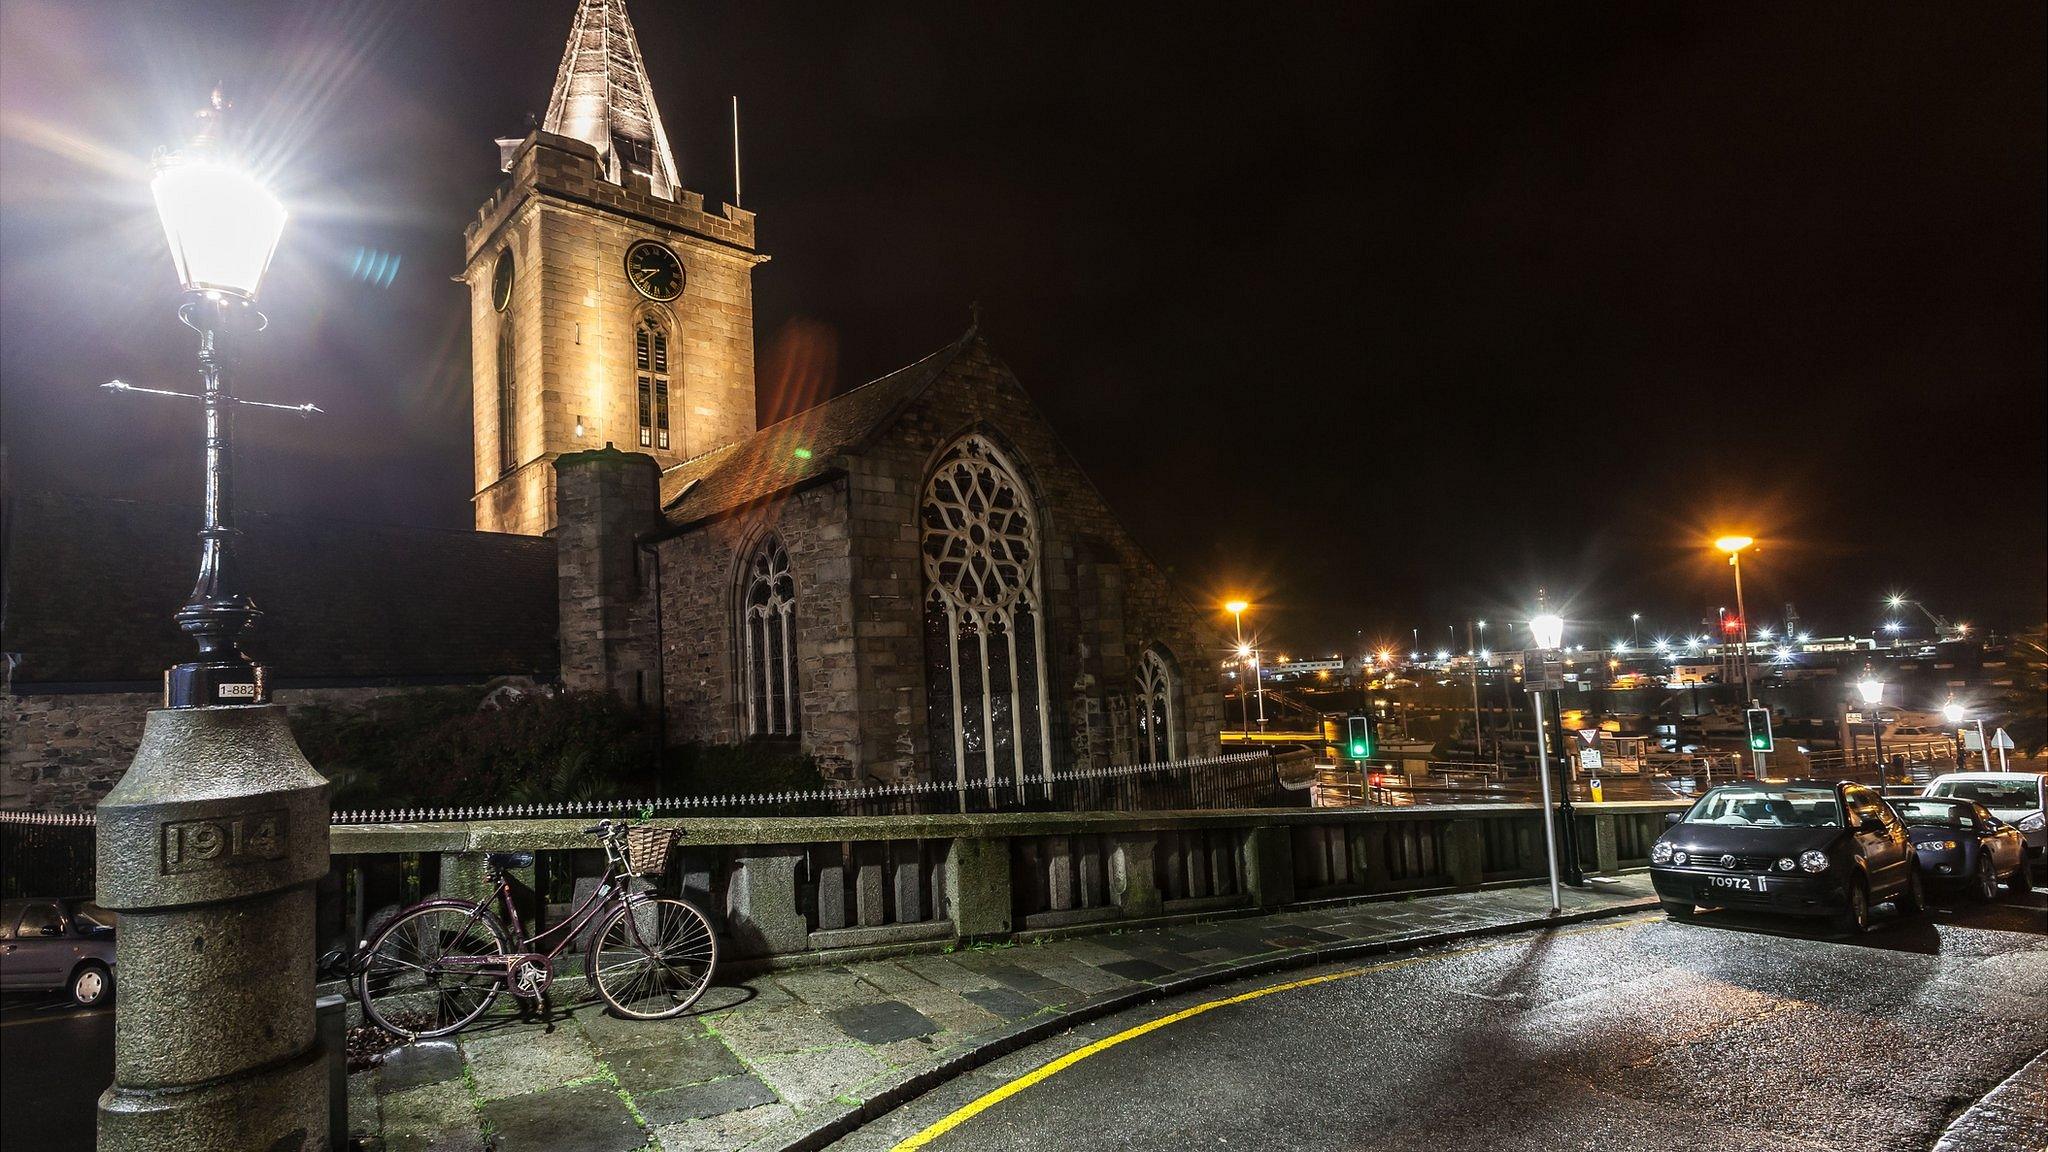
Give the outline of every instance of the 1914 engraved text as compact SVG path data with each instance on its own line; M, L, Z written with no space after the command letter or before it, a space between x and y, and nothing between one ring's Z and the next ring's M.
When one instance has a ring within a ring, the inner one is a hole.
M280 808L255 813L171 822L162 826L162 873L168 875L232 867L281 858L285 856L288 816L287 810Z

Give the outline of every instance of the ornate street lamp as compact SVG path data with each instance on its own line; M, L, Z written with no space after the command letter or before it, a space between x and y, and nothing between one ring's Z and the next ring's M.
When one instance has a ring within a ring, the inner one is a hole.
M179 318L197 332L204 390L196 394L110 383L110 389L198 401L204 409L206 476L199 578L176 623L199 644L198 658L166 672L165 707L149 712L133 763L97 808L95 898L122 919L115 947L124 989L114 1022L114 1082L98 1105L97 1148L104 1152L200 1147L236 1152L334 1144L326 1052L341 1038L316 1031L314 972L315 885L329 870L328 785L296 747L283 707L270 704L265 675L237 647L258 611L233 580L232 418L240 406L318 410L240 400L229 388L234 337L262 329L254 300L287 216L277 199L226 154L221 132L226 103L217 91L189 148L157 158L151 189L185 296ZM339 998L331 999L326 1018L340 1024Z
M193 592L174 619L198 643L199 659L174 666L165 676L165 705L171 708L264 704L270 697L265 672L239 650L240 637L261 613L232 580L234 529L233 412L239 406L274 408L310 415L319 409L241 400L229 390L235 336L262 330L266 321L253 305L288 216L281 203L261 182L228 155L223 137L225 114L231 106L216 89L209 107L200 111L201 129L185 149L156 156L151 190L186 300L178 310L181 321L199 333L203 392L199 394L136 387L117 380L102 386L110 390L199 400L204 407L206 470L200 568Z

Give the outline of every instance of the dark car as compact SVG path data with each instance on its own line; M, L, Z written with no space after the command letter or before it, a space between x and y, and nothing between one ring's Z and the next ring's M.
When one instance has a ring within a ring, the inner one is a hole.
M115 916L89 901L45 898L0 901L0 991L65 989L82 1007L106 1002L113 995L114 936Z
M2027 892L2032 885L2025 835L2017 828L1998 819L1983 804L1967 799L1924 797L1892 800L1892 806L1906 823L1924 879L1940 885L1963 888L1971 895L1986 902L1996 899L2000 879L2009 878L2016 892Z
M1745 782L1717 787L1706 793L1655 842L1650 854L1652 879L1661 903L1672 917L1690 917L1696 905L1832 917L1841 930L1859 933L1868 927L1873 905L1892 900L1908 916L1923 910L1922 881L1906 824L1876 792L1859 784L1803 781Z

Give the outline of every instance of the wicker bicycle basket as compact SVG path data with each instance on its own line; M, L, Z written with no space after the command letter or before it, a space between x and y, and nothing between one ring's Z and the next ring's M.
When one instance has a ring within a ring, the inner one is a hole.
M670 852L677 835L674 829L643 825L627 828L624 839L625 857L628 868L636 875L647 877L659 877L665 872Z

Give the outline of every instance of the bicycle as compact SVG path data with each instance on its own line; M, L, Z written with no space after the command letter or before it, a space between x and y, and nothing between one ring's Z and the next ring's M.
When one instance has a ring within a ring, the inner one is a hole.
M493 853L486 859L501 917L492 913L487 900L433 898L408 906L383 926L357 955L353 983L366 1020L408 1042L453 1033L480 1017L504 990L527 1003L538 1003L553 982L555 961L591 925L584 972L600 999L619 1016L642 1020L671 1018L689 1009L707 989L719 956L716 937L706 916L688 901L630 890L630 880L662 875L676 831L607 820L583 831L602 840L608 864L597 886L559 923L528 937L512 900L507 871L532 865L532 852Z

